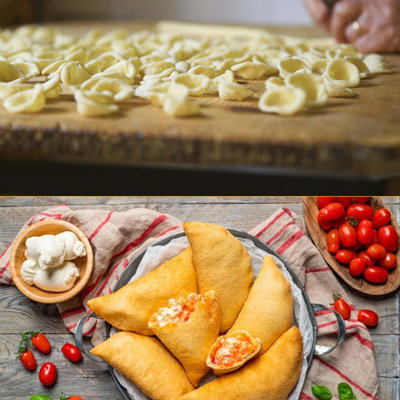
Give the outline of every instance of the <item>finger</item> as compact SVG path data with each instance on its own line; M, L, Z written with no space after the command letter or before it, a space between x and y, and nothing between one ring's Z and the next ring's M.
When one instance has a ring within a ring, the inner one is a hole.
M314 20L320 25L326 28L330 27L329 26L330 12L327 6L320 0L306 0L306 5L310 12Z
M363 53L371 53L382 52L386 51L387 41L385 37L382 33L378 34L367 34L360 37L353 42L356 47Z
M362 35L366 33L366 31L360 23L359 21L359 23L363 33L357 31L353 26L354 20L353 22L345 27L345 33L344 33L347 40L347 42L354 44L361 36Z
M337 41L337 42L344 43L348 42L346 35L346 27L356 20L362 11L362 5L360 0L343 0L338 2L334 5L331 23L331 31Z

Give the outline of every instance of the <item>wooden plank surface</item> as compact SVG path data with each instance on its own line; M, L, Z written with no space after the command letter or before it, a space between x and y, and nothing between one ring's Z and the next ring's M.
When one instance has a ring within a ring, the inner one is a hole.
M86 360L81 364L73 365L65 360L59 349L64 342L73 340L72 335L68 334L54 305L45 305L36 303L26 298L14 287L0 285L0 400L26 400L30 394L44 392L36 377L38 372L30 373L22 368L14 353L19 340L19 332L28 328L40 329L50 337L55 349L46 360L56 363L59 371L59 379L55 387L46 391L55 397L62 390L70 395L79 394L87 400L123 400L114 384L106 366ZM244 230L249 230L273 213L280 206L285 206L302 216L301 198L215 198L211 197L199 198L167 198L161 197L147 198L143 197L131 198L127 197L119 198L64 198L30 198L0 198L0 254L13 239L23 224L34 214L54 205L65 204L74 209L93 208L125 210L135 207L145 207L173 215L182 220L188 219L209 221ZM379 300L368 298L351 291L351 300L358 307L375 309L381 317L379 326L371 332L374 344L374 349L380 384L381 400L400 400L399 379L399 294ZM399 202L397 198L388 198L384 200L399 221Z
M10 115L4 109L0 109L0 156L49 159L54 160L105 162L139 164L202 165L295 168L340 173L387 175L400 171L400 139L397 131L400 121L399 105L400 95L400 54L386 57L392 65L394 73L379 76L363 81L360 87L356 89L357 99L342 98L331 99L328 107L306 112L290 117L263 114L258 109L256 99L242 102L224 102L214 95L205 95L195 100L204 106L202 116L185 119L175 119L167 116L158 108L137 97L122 106L119 114L106 118L89 118L78 115L72 95L63 93L57 101L49 101L44 110L36 115ZM144 24L71 24L65 26L72 32L83 32L91 27L106 28L124 26L132 30L152 27ZM305 28L299 29L282 28L275 31L307 36L321 35L320 31ZM259 95L264 89L264 82L257 81L246 84Z

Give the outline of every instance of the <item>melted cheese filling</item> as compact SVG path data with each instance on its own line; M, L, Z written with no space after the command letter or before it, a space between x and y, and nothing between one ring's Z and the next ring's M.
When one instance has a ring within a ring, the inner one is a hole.
M213 364L224 367L231 367L236 364L239 363L248 356L255 351L255 347L250 338L246 335L242 333L238 333L233 336L223 336L218 339L217 345L211 355L211 360Z
M156 315L156 320L160 327L162 327L168 324L173 322L178 323L182 323L187 322L190 318L191 314L195 311L196 303L205 300L203 295L199 294L192 293L185 298L181 298L177 300L170 298L168 307L161 308Z

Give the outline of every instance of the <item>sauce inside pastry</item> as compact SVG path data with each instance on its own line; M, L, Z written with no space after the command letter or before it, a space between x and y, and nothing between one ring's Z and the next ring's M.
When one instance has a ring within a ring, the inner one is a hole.
M187 322L190 318L191 314L195 311L196 303L202 301L204 304L205 300L204 295L192 293L185 298L181 298L177 300L170 298L168 307L164 307L159 310L153 317L153 321L151 322L156 322L161 327L173 322L178 323L182 323Z
M260 351L261 345L259 338L255 338L245 331L237 331L231 334L220 336L211 349L207 361L207 365L212 368L217 375L233 371L255 356Z

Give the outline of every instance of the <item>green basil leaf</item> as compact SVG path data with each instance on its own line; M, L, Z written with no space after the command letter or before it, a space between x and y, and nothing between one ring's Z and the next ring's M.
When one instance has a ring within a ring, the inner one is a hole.
M30 397L30 400L53 400L50 396L43 394L35 394Z
M340 383L338 386L338 392L340 400L357 400L350 386L346 383Z
M313 395L322 400L329 400L332 398L332 394L328 387L323 386L315 385L313 386L312 387L312 391Z

